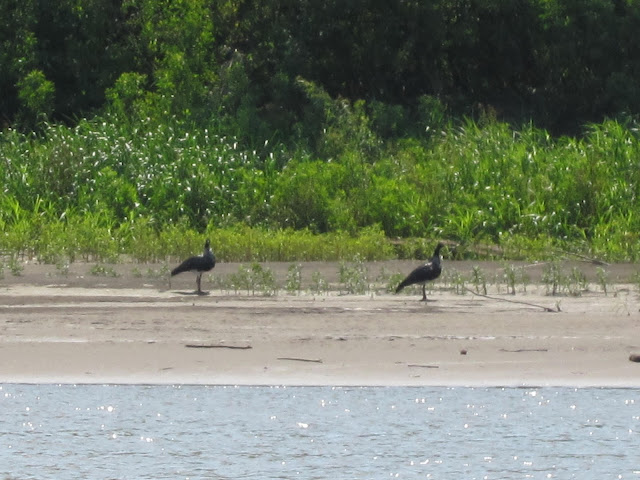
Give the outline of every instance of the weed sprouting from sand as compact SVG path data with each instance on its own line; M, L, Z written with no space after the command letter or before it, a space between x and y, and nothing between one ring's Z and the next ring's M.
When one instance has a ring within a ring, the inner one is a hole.
M609 275L607 271L603 268L599 266L596 270L596 275L598 284L606 296L608 293L607 288L609 280Z
M474 286L476 293L481 293L487 296L487 283L485 274L479 266L474 266L472 270L472 276L471 281Z
M287 274L285 284L285 289L288 293L293 294L299 294L301 290L302 282L302 266L299 264L292 264L288 267Z
M543 283L546 287L547 295L560 295L562 294L574 296L580 296L584 291L588 290L588 282L585 274L575 266L568 275L556 260L547 264L544 268L542 276Z
M365 263L361 256L357 254L351 263L341 263L339 274L339 281L347 293L352 294L364 294L369 290L368 275L368 271Z
M399 272L391 273L389 272L383 267L380 272L380 273L376 279L376 283L384 286L384 293L394 293L397 287L404 278L405 275Z
M461 272L456 269L450 269L444 281L448 281L453 289L454 293L460 295L464 295L467 293L466 288L466 280L464 276Z
M517 274L516 269L514 265L510 264L510 265L504 267L504 271L503 275L507 288L508 293L515 295L516 293Z
M263 266L254 261L250 266L240 265L237 272L228 276L228 279L237 294L239 290L246 290L248 294L255 295L257 291L261 291L262 295L269 296L277 294L277 287L274 274L272 270Z
M637 291L640 293L640 270L639 272L635 272L632 276L631 279L635 286Z
M22 264L19 260L17 255L12 255L9 260L9 268L13 276L20 276L24 270L24 266Z
M570 295L576 296L580 296L583 292L588 290L588 281L586 275L578 267L574 267L571 272L568 279L568 291Z
M512 264L510 264L503 267L502 279L507 287L507 292L512 295L516 294L518 284L522 285L522 292L526 293L528 285L531 279L529 274L525 266L517 267Z
M147 278L154 279L163 278L168 276L170 272L170 268L169 268L168 264L164 264L157 269L149 267L146 271L145 275ZM142 274L139 275L142 276Z
M89 272L92 276L113 277L117 277L119 276L113 267L106 266L101 264L97 264L92 266Z
M554 296L558 294L562 279L561 278L562 273L560 268L557 262L550 262L545 265L543 271L542 277L542 281L546 288L547 295L552 295Z
M263 295L266 296L273 296L277 295L278 289L274 273L270 268L264 267L258 264L254 264L254 268L257 265L258 267L255 273L259 280L259 284Z
M70 262L59 259L56 263L55 266L57 274L61 276L66 277L69 275L70 266Z
M520 270L520 281L522 285L523 289L523 292L526 293L528 284L530 283L531 279L530 275L525 267L521 267Z
M319 271L314 271L311 276L311 292L317 295L321 295L326 293L329 288L328 282L326 280Z

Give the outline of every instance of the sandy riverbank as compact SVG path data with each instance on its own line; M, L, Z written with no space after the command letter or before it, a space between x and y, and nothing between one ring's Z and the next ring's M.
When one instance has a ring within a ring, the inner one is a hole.
M467 385L471 386L532 385L601 386L640 387L640 363L629 362L629 353L640 352L640 300L635 285L610 284L608 296L594 288L578 297L551 297L542 286L530 285L526 292L511 296L502 291L490 291L491 299L470 294L458 295L445 288L435 288L426 305L414 294L392 295L378 292L365 295L340 295L335 291L323 295L279 293L271 298L213 289L206 297L190 294L195 284L192 276L176 277L170 289L166 279L131 275L131 266L118 266L119 277L91 277L74 265L63 277L51 266L30 265L17 278L6 273L0 284L0 382L147 383L333 385ZM612 280L627 275L631 266L609 271ZM394 261L382 267L405 271L410 264ZM233 271L237 265L219 265L215 272ZM324 264L327 276L338 267ZM286 264L275 268L279 275L286 271ZM319 265L302 266L310 271ZM462 272L468 265L456 265ZM203 278L203 288L210 287Z

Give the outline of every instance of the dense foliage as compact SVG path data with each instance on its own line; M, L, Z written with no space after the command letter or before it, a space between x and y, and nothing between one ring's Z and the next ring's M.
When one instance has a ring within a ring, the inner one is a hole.
M552 246L615 259L640 258L639 142L635 114L639 113L640 5L636 0L400 1L252 1L63 0L59 2L0 0L0 183L0 251L36 254L46 261L94 256L111 259L124 252L143 260L198 250L203 233L211 234L215 247L230 259L313 259L346 258L358 251L368 259L423 255L432 247L421 242L399 242L394 249L386 238L444 238L462 244L458 252L477 245L500 245L509 256L537 255ZM313 234L322 234L322 248L309 242Z
M313 141L317 133L319 111L299 79L318 85L333 98L364 100L370 116L378 118L385 134L408 134L422 96L435 96L458 112L471 113L489 109L505 120L528 121L553 132L566 132L588 121L600 121L605 115L640 111L640 3L636 0L450 0L416 1L328 0L321 2L306 0L62 0L55 2L4 0L0 1L0 112L6 125L30 126L42 120L77 118L104 107L106 101L115 109L155 115L165 112L193 118L200 122L221 122L239 137L260 141L278 134L281 140Z
M329 161L300 154L291 157L283 147L264 145L261 150L243 151L236 141L203 131L192 131L177 123L137 125L135 129L105 121L82 121L75 127L47 126L41 136L26 136L15 131L5 131L0 138L3 197L0 206L0 222L6 235L0 240L10 251L41 251L67 229L86 232L86 242L61 240L70 255L101 250L91 243L91 235L103 230L104 245L114 240L110 252L132 251L130 240L144 237L145 246L153 244L152 231L193 232L244 225L263 231L341 232L354 236L371 225L381 237L441 237L467 245L499 244L516 256L529 248L543 249L553 244L620 260L639 257L640 207L640 145L635 124L625 125L612 121L592 126L583 139L564 137L555 140L544 131L531 127L516 132L504 123L449 125L438 131L428 143L409 140L363 153L360 138L340 139L331 148L337 154ZM368 142L376 138L371 131L361 127ZM167 243L158 251L180 253ZM381 256L388 258L389 250L379 246Z

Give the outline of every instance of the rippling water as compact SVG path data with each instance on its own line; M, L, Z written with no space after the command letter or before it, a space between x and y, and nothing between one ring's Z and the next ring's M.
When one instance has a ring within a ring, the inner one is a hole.
M404 388L257 387L9 385L0 386L0 479L158 479L162 478L353 479L414 478L456 479L573 478L640 478L640 398L637 389L542 389Z

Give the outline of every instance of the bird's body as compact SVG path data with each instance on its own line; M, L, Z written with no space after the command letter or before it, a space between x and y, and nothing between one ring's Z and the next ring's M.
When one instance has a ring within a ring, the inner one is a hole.
M428 262L414 269L398 286L395 293L399 293L405 287L416 284L421 284L423 295L422 301L426 301L426 282L434 280L440 276L442 270L440 254L440 251L444 244L438 242L433 256Z
M171 271L171 277L184 272L195 272L197 275L196 279L197 287L197 293L202 294L201 285L201 277L203 273L211 270L214 268L216 261L215 257L210 247L210 242L208 238L205 243L203 255L191 257L185 260L178 266Z

